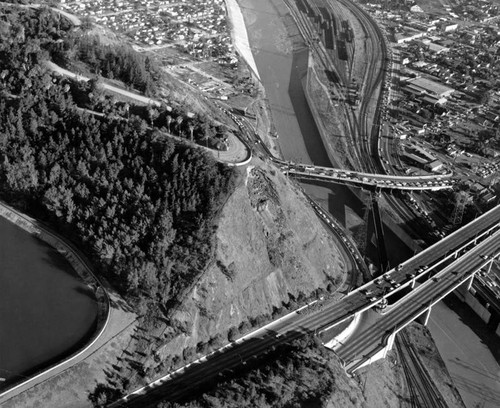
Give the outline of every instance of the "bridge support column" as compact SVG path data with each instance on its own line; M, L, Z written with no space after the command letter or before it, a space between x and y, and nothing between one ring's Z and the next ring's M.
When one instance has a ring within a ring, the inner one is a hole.
M394 331L389 337L387 343L386 349L386 353L391 350L394 344L396 334Z
M466 288L468 292L471 288L473 283L474 277L475 275L473 274L468 280Z
M427 326L430 316L432 309L432 307L429 307L424 313L423 315L419 316L418 320L419 320L422 325Z

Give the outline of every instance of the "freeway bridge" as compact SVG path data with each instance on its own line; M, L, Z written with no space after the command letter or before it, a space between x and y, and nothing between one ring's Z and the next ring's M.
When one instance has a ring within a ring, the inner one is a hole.
M278 345L307 334L323 332L359 316L363 316L354 336L334 347L343 360L348 371L352 371L377 359L383 357L392 344L395 334L404 326L421 315L428 316L431 306L466 281L469 285L476 272L490 265L500 254L500 209L499 205L453 233L376 279L351 292L339 301L331 301L327 298L320 298L256 331L234 341L220 349L191 363L136 390L109 405L109 407L144 407L151 406L161 400L178 401L190 395L211 380L215 381L221 373L229 375L257 357L264 355ZM383 314L374 313L371 309L385 302L389 303Z
M401 176L366 173L341 169L304 164L299 164L283 161L274 157L272 159L284 173L300 178L305 179L319 180L360 187L371 190L395 190L418 191L429 190L434 191L452 188L456 181L452 177L453 173L432 175L412 176Z
M446 266L434 272L431 279L427 279L394 304L383 310L383 314L367 311L372 316L366 316L352 334L352 340L335 347L337 353L344 362L346 370L351 372L384 357L393 346L396 333L401 330L417 318L423 316L423 323L427 324L433 305L437 303L450 293L465 283L469 289L476 273L485 268L491 268L492 262L500 256L500 230L496 229L482 239L461 255L462 251L455 251ZM394 279L389 275L379 280L379 289ZM416 278L412 278L410 282L414 283Z

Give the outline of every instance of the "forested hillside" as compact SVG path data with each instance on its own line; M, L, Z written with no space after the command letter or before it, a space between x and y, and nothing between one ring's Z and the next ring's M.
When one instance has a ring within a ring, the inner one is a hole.
M156 408L255 408L307 408L361 406L362 397L360 392L355 389L355 383L347 378L346 374L341 371L336 360L331 352L326 349L312 337L305 337L288 344L279 345L275 350L270 352L266 362L249 362L245 368L229 372L226 378L220 376L211 382L219 382L216 387L192 397L187 401L177 403L165 402L158 404ZM349 391L350 396L344 391ZM333 397L334 403L330 403Z
M84 248L104 274L130 299L135 299L144 312L153 301L166 305L199 275L211 255L214 218L222 202L231 191L234 178L231 170L215 162L212 158L192 147L174 142L163 134L150 128L144 119L130 114L123 118L123 110L104 95L92 98L92 84L73 83L54 76L44 68L43 64L71 28L46 9L20 9L0 6L0 192L4 199L48 221L65 235ZM107 107L106 115L91 114L75 104L73 94L89 94L87 109L105 103ZM124 60L117 60L115 64L125 64Z

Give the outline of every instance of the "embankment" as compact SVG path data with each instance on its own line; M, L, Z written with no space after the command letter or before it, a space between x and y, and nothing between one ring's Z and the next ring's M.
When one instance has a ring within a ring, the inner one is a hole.
M19 389L28 385L32 386L54 374L63 366L85 355L85 354L99 338L106 328L109 321L110 311L110 304L108 296L100 282L93 273L91 269L90 264L79 251L48 228L37 221L17 211L4 203L0 202L0 215L13 223L25 231L56 249L68 262L77 273L83 282L92 290L97 302L97 312L95 328L85 341L85 346L73 352L65 357L62 361L60 360L47 367L41 368L40 370L24 380L10 385L8 389L0 393L0 401L6 400L10 394ZM61 350L61 355L70 351Z
M233 43L236 50L245 61L260 82L260 77L250 46L247 31L241 10L236 0L225 0L229 23L231 27L231 35L233 39Z
M303 196L285 176L271 166L255 158L247 168L244 179L224 206L216 235L217 244L215 262L201 278L173 317L188 329L186 334L180 335L165 345L161 353L165 357L177 354L185 347L195 347L200 342L207 341L216 333L224 333L232 327L236 327L254 317L272 313L273 309L302 294L308 295L317 288L332 284L336 289L343 284L350 261L340 252L335 241L325 229Z

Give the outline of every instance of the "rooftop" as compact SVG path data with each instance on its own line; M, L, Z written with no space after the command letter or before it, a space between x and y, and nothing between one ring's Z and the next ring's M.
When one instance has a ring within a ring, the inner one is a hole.
M408 82L414 86L422 89L428 92L436 95L443 96L450 93L454 91L454 89L441 84L423 77L418 77Z

